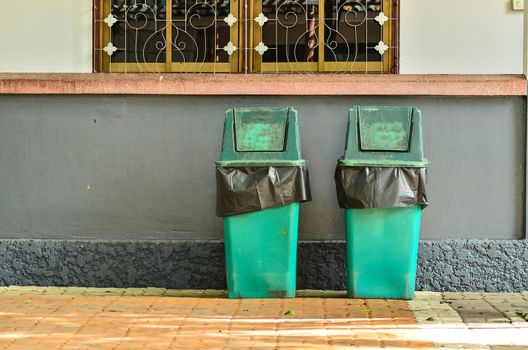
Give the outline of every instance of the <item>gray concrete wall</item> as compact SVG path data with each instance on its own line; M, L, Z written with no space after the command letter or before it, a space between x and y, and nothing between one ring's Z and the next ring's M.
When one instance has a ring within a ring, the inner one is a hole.
M314 201L302 206L300 238L304 240L344 239L343 216L336 203L333 174L336 158L343 153L347 108L355 104L388 105L412 105L423 109L426 153L431 161L429 195L431 204L423 216L422 239L464 238L523 239L525 99L519 98L328 97L185 97L151 96L0 96L0 239L15 238L130 240L186 240L222 238L222 221L214 216L215 196L214 162L219 155L224 110L238 106L293 106L299 110L304 155L309 161Z

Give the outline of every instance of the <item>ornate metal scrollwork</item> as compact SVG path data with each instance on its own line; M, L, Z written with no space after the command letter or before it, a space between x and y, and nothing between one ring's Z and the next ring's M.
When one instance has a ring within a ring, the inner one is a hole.
M233 15L231 0L101 0L110 1L111 9L109 14L100 20L109 32L109 40L100 47L113 64L135 64L140 71L153 72L165 71L175 64L187 65L186 71L203 71L206 64L229 63L234 56L246 57L251 55L260 61L263 71L270 71L274 63L276 72L350 72L355 63L363 64L367 72L369 62L382 63L387 51L393 48L385 36L384 26L392 20L390 8L384 9L387 0L239 0L248 4L252 1L261 1L261 12L248 18L238 18L237 11ZM250 25L261 36L240 41L246 47L237 47L238 33L250 32ZM168 10L167 3L172 4Z
M182 0L173 0L169 20L165 0L112 0L111 7L111 13L104 20L110 31L110 40L103 49L110 57L111 63L129 63L138 64L142 71L153 72L159 72L159 63L166 63L167 49L171 50L172 63L194 63L193 69L199 71L200 65L222 61L227 61L237 48L230 40L230 28L236 23L237 18L229 12L229 0L200 0L196 1ZM172 37L167 37L170 32Z
M262 30L262 45L267 45L270 49L267 54L262 57L262 62L276 62L277 71L285 71L285 67L289 67L291 72L299 71L310 72L319 71L320 67L309 64L324 60L326 72L341 72L350 71L353 63L382 62L382 56L390 47L383 40L383 25L391 19L383 12L383 0L326 0L322 1L306 0L263 0L263 13L259 14ZM324 11L323 24L318 15L319 11ZM320 4L324 4L324 8L318 8ZM262 18L270 19L263 23ZM320 26L325 27L321 32ZM269 34L274 31L274 36Z

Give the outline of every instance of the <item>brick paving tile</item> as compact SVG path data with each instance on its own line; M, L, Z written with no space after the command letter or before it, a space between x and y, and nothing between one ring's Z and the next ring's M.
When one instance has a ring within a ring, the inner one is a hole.
M124 291L123 295L126 296L134 296L132 297L138 296L142 296L144 293L145 288L126 288Z
M522 293L442 293L442 299L434 301L429 298L422 297L418 292L416 299L408 303L427 338L433 340L439 349L528 349L528 322L524 322L520 317L515 317L515 310L524 307L525 303Z
M413 301L347 299L345 292L311 291L299 291L296 299L226 299L225 291L210 290L194 291L178 291L159 288L120 288L0 287L0 350L23 349L111 349L116 350L139 349L338 349L528 349L528 323L518 314L528 306L527 294L448 293L418 292Z
M118 296L123 295L125 290L124 289L116 288L83 288L76 290L72 290L69 288L63 292L66 295L71 295L76 293L78 294L92 296Z
M144 288L143 295L146 296L162 296L167 290L168 289L162 288Z

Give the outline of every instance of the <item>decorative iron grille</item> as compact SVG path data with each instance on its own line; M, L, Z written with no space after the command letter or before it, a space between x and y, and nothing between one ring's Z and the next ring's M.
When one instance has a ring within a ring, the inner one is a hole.
M251 73L256 72L291 73L295 72L314 73L320 72L337 73L341 72L364 73L394 73L397 69L398 3L394 0L101 0L96 9L96 33L95 54L98 70L106 72L172 72Z

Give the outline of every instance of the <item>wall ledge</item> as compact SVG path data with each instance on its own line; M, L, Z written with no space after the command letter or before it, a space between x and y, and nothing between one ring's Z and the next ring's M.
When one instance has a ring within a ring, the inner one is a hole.
M337 96L359 96L363 95L378 96L527 96L527 81L523 75L360 75L345 74L337 75L291 74L274 75L266 74L138 74L76 73L51 74L42 73L0 73L0 94L40 94L81 95L85 94L114 95L215 95Z

